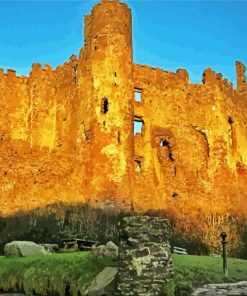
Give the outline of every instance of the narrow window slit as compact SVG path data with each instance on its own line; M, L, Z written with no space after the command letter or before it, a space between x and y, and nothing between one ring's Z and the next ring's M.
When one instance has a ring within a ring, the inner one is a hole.
M114 76L114 83L116 87L118 81L117 77L117 73L115 71Z
M174 175L176 178L177 172L176 166L175 165L174 170Z
M228 119L229 129L228 134L229 132L229 140L230 146L233 146L233 125L234 121L232 117L229 116Z
M105 114L109 111L109 103L107 98L104 98L102 101L101 111L104 115Z
M119 130L118 132L118 138L117 136L118 144L122 143L121 142L121 134Z

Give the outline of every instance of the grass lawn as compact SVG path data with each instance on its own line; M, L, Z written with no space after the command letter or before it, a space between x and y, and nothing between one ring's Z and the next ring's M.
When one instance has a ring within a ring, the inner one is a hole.
M83 287L89 285L93 278L106 266L113 266L117 264L110 259L97 259L91 258L87 252L65 253L42 256L37 256L22 258L10 258L0 257L0 291L17 291L18 289L24 291L27 295L31 295L34 287L37 294L43 294L51 295L56 292L61 295L65 295L65 287L69 284L73 296L78 294L79 290L83 296ZM222 258L217 258L202 256L180 255L173 255L174 277L168 286L164 295L173 296L187 296L191 295L193 290L208 283L217 283L224 282L222 271ZM227 282L234 282L243 280L247 280L247 260L228 259L229 278Z
M7 258L0 256L0 291L20 291L25 292L26 295L31 295L34 288L37 294L43 294L51 295L57 292L61 295L65 295L65 287L69 284L72 295L78 295L79 290L83 296L83 287L89 285L95 276L107 266L112 266L117 265L110 259L96 259L91 257L88 252L77 252L75 253L65 253L40 256L35 256L15 258Z
M233 259L228 259L228 267L229 275L228 280L224 280L222 269L222 258L218 257L199 256L187 255L173 255L172 257L174 269L174 278L171 282L168 287L168 296L173 295L173 293L180 296L191 295L192 291L197 288L209 283L235 282L240 281L247 280L247 260Z

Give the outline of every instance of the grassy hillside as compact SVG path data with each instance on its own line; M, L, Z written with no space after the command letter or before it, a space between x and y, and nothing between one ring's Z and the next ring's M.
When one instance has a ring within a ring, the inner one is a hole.
M44 256L36 256L24 258L10 258L0 257L0 291L25 291L26 295L30 295L35 287L35 293L52 295L56 292L62 295L66 295L66 289L69 289L73 296L78 294L79 290L83 296L83 287L87 286L97 274L106 266L113 266L117 264L109 259L103 259L97 260L90 257L88 252L79 252L78 253L60 254L56 254ZM203 256L173 255L174 274L174 278L169 284L164 295L173 296L189 296L195 288L200 287L204 284L224 282L222 271L222 258L216 258ZM247 280L247 260L228 259L229 271L229 282Z

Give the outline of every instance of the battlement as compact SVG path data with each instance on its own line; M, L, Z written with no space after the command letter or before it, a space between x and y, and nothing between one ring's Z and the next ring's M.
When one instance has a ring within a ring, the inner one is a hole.
M240 61L236 61L236 71L237 83L237 87L238 89L245 88L247 87L246 80L246 78L245 73L246 69L245 65L241 62Z
M107 35L114 34L120 34L126 36L126 38L131 44L132 40L131 19L131 14L130 10L126 4L127 3L121 3L117 0L111 1L107 0L103 0L103 1L97 4L92 8L91 13L84 17L84 42L89 45L92 44L92 41L100 36L107 34Z
M28 78L29 77L27 77L23 75L18 75L16 74L16 70L12 69L9 69L5 70L1 68L0 69L0 79L6 79L8 81L14 80L19 79L17 80L24 82L22 83L26 83Z
M225 78L224 79L222 73L217 73L210 68L208 68L203 72L203 76L202 80L203 84L208 85L217 86L221 88L224 88L229 90L233 90L233 84L230 82Z

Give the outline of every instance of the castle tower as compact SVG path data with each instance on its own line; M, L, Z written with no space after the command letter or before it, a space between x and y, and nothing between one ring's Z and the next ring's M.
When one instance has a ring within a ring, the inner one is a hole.
M115 205L120 208L127 209L131 209L131 178L133 170L133 97L132 74L132 40L131 13L127 5L118 1L108 1L104 0L93 8L91 14L85 17L85 49L88 54L90 62L90 73L92 80L92 89L91 108L92 112L91 125L90 154L90 162L88 172L88 193L90 203L100 206L105 205Z

